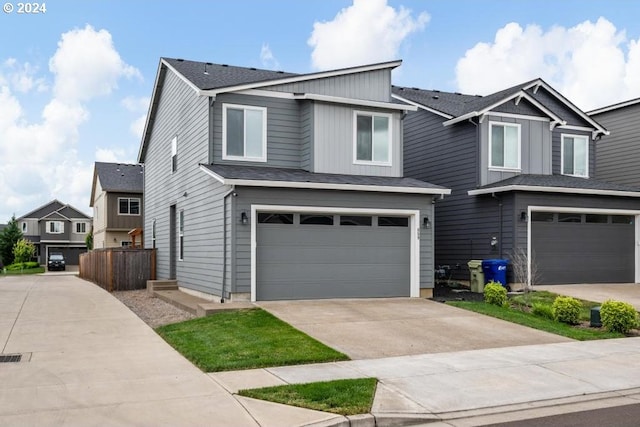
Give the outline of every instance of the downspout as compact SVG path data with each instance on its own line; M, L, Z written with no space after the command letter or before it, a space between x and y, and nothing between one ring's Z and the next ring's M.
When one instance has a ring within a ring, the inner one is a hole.
M499 229L498 246L499 258L503 258L502 246L503 224L503 206L502 199L499 197L494 194L496 193L492 193L492 198L496 199L498 201L499 211Z
M223 196L223 242L222 273L222 282L221 303L225 303L225 295L226 273L227 251L226 242L227 244L227 209L226 211L227 204L227 199L229 195L236 196L235 190L235 186L231 186L231 187Z

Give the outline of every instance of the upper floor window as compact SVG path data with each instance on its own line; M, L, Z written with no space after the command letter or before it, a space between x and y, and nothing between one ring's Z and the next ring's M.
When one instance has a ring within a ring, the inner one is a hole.
M355 163L362 163L384 165L390 165L391 161L391 115L387 114L378 114L355 111L355 132L354 155Z
M119 211L118 211L120 215L140 215L140 198L118 198Z
M21 229L22 233L26 233L27 231L27 222L22 222L21 225Z
M46 225L47 231L48 233L53 234L60 234L64 233L64 222L60 221L48 221Z
M86 223L82 222L79 222L75 224L75 233L81 234L85 234L86 232Z
M496 122L490 122L490 139L489 162L489 167L494 168L516 170L520 170L520 146L521 142L520 133L520 125L516 124Z
M562 147L561 152L562 174L583 177L588 177L588 137L577 135L562 135L561 138Z
M171 169L172 173L176 172L177 170L177 138L178 139L175 135L171 142Z
M267 109L262 107L247 106L228 104L223 104L223 159L255 161L265 162L267 149L266 144L266 120Z

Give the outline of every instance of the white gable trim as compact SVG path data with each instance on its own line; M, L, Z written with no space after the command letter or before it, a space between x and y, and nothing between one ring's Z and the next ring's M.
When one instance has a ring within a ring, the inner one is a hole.
M590 117L591 116L622 108L640 103L640 98L637 98L608 106L593 110L587 113Z
M410 100L402 97L395 94L391 94L392 98L393 98L406 103L414 106L418 108L435 114L447 119L451 119L454 117L453 116L434 109L428 107L424 105Z

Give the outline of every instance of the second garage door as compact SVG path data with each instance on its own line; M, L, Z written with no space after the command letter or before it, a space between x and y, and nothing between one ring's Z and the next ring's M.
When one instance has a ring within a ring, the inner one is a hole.
M627 215L612 215L572 213L532 212L531 225L532 247L539 277L538 284L601 283L614 283L635 282L635 232L634 217Z
M282 213L260 212L257 220L256 277L256 296L258 300L314 299L325 298L410 297L410 230L408 217L365 215L343 215L316 213Z

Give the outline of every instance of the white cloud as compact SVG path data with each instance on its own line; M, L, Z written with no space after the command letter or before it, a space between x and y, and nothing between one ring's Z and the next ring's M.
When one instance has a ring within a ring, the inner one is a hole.
M270 69L279 69L280 65L278 60L274 56L271 50L269 45L264 42L261 48L260 57L263 67Z
M524 28L516 23L510 23L497 31L493 43L478 43L459 60L456 67L456 78L459 91L466 93L488 94L538 77L542 78L585 111L635 97L640 96L640 40L627 40L625 30L619 30L608 20L601 17L596 22L586 21L570 28L557 26L545 31L537 25L529 25Z
M147 115L145 114L136 119L132 124L131 122L130 129L131 133L137 137L141 140L146 122Z
M398 52L403 41L412 33L423 30L431 17L424 11L414 18L411 11L401 6L397 10L387 4L387 0L354 0L352 6L342 9L331 22L315 22L311 36L306 43L313 48L312 57L312 64L314 68L324 70L398 59Z
M115 90L120 79L140 76L138 70L122 61L112 42L110 34L105 30L97 31L87 25L84 29L70 31L62 35L57 48L49 63L53 85L52 97L42 109L39 121L30 123L26 118L21 101L21 96L29 96L28 92L46 87L44 79L36 77L36 67L10 58L0 64L0 151L3 155L0 171L0 222L5 222L14 213L19 216L55 198L87 212L92 179L93 163L78 159L78 149L83 140L79 130L91 115L86 102L100 96L108 95Z
M134 113L147 112L149 107L150 97L137 97L129 96L122 99L121 103L127 110Z

